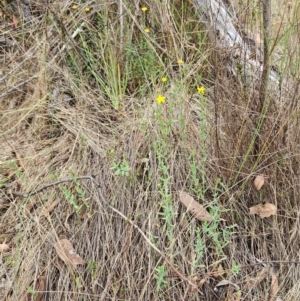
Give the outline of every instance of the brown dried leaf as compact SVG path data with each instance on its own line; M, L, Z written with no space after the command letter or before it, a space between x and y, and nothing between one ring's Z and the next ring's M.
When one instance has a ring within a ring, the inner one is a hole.
M197 276L193 278L193 283L194 281L195 285L192 289L192 292L196 292L198 288L202 287L204 285L207 280L208 279L203 278L199 280ZM196 278L198 279L195 279Z
M181 202L194 217L201 221L211 221L212 219L208 211L200 204L196 201L195 201L193 197L183 191L179 191L179 198Z
M34 286L33 289L36 293L34 300L37 301L42 301L46 286L46 278L45 276L41 276L36 280L35 285L33 281L30 286ZM33 300L32 293L30 293L26 290L22 292L22 293L19 297L19 301L29 301Z
M22 158L21 154L19 152L15 151L15 154L19 164L19 169L22 173L25 169Z
M53 211L56 206L59 202L59 200L57 200L49 204L46 204L45 208L41 211L40 216L40 218L44 216Z
M9 245L5 243L1 244L0 245L0 252L7 251L10 249Z
M226 274L226 272L223 268L222 264L221 263L218 267L217 271L218 273L217 274L218 276L222 276L222 275Z
M73 213L67 215L65 220L64 225L69 232L71 229L70 223L68 221L70 217L71 217Z
M250 213L251 215L256 214L258 214L261 218L268 217L277 213L277 208L274 204L268 203L264 203L266 204L260 204L253 206L248 209L250 209Z
M275 271L273 267L271 270L271 280L272 278L271 282L270 295L270 300L273 301L275 300L275 296L278 292L279 288L278 279L277 273Z
M143 132L139 131L138 131L133 139L135 140L133 140L134 144L134 148L137 152L139 150L142 144L142 142L144 138L145 134Z
M231 285L233 286L238 290L241 288L236 284L228 280L224 279L225 280L221 280L217 285L216 283L215 289L222 286Z
M36 292L37 290L37 294L35 300L36 301L40 301L44 298L43 297L46 287L46 277L44 276L40 276L38 279L36 287L37 287Z
M207 280L207 279L204 278L202 279L198 282L198 286L200 286L200 287L204 285Z
M35 205L36 205L37 201L37 199L36 199L34 200L33 200L26 205L24 214L26 218L27 217L30 215L30 212Z
M261 271L259 271L255 277L247 278L245 287L247 290L252 289L260 283L267 277L268 273L269 267L265 266Z
M255 178L253 183L256 190L259 191L262 187L264 184L265 180L265 176L261 174L259 175L257 175L256 178Z
M55 248L59 257L68 265L76 266L85 264L85 261L75 252L73 247L71 243L66 239L62 239L57 242L54 245Z

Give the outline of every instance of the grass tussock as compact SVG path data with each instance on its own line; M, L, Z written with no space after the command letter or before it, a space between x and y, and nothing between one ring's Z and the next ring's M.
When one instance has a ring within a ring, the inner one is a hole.
M238 72L233 76L226 71L226 55L221 54L199 20L199 12L190 1L52 1L6 1L0 4L0 119L0 213L0 243L10 248L0 253L0 300L276 300L273 293L287 301L298 300L299 282L299 144L299 4L290 2L274 2L270 33L270 53L271 67L289 87L278 92L269 84L264 105L259 104L258 88ZM228 6L244 31L250 36L258 50L263 46L262 16L259 2L239 1ZM208 210L212 218L212 222L201 222L187 212L180 202L178 194L180 190L187 192ZM61 239L68 239L86 264L77 266L67 265L58 255L54 244ZM277 206L277 214L264 219L249 214L249 207L261 203L271 203ZM265 174L265 185L257 192L252 184L257 174ZM271 285L277 278L279 285L275 292ZM45 185L44 189L35 194L36 189ZM92 175L94 180L79 178ZM228 281L217 287L222 280Z

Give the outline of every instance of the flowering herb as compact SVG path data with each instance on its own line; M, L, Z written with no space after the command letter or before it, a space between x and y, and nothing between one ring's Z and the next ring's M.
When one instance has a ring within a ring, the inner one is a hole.
M204 95L205 93L205 87L201 86L196 88L198 89L197 90L199 94Z
M160 104L164 103L165 101L165 96L161 95L158 95L156 99L157 103Z

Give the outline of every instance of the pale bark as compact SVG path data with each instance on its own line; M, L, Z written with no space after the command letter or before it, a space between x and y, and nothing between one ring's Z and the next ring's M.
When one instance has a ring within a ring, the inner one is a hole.
M221 0L193 0L195 6L199 11L199 15L203 23L206 27L211 42L216 46L216 50L221 57L226 57L228 71L234 76L237 76L238 69L242 72L244 80L249 87L259 90L260 82L263 70L263 54L258 44L247 35L242 23L240 25L238 20L227 8ZM277 95L286 96L291 96L291 83L281 79L280 74L273 70L270 70L269 75L269 83L273 93L275 91ZM237 68L242 65L242 68Z

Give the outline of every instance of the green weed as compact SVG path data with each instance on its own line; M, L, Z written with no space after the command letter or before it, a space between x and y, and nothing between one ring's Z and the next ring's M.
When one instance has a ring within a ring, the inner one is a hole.
M34 289L33 287L29 286L27 288L27 293L31 295L32 295L33 299L35 299L37 295L37 293Z
M88 260L87 265L90 270L92 278L94 278L96 274L97 268L97 263L93 261L89 261Z
M76 194L65 185L60 185L60 187L65 197L68 201L71 206L75 209L77 215L78 213L79 215L81 208L82 210L83 205L87 208L89 208L88 199L85 192L80 185L76 178L76 177L73 172L70 171L71 176L73 180L73 185L74 183L75 187Z
M236 276L240 273L241 269L241 268L238 264L237 265L235 261L232 262L231 273L235 276Z
M156 271L155 278L157 282L156 286L156 290L159 291L167 286L167 281L165 279L167 272L164 265L160 265L162 266L158 266L155 270Z
M115 171L116 175L124 176L128 176L130 171L130 167L128 162L127 162L125 158L122 161L117 163L115 162L112 163L112 167L111 169Z

